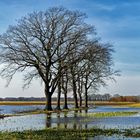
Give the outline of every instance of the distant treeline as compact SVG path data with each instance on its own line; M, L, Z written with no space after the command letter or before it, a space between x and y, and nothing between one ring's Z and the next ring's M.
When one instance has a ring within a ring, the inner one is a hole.
M121 102L140 102L140 96L122 96L118 94L113 95L107 94L91 94L90 96L89 94L88 100L91 101L106 101ZM44 97L8 97L4 98L0 98L0 101L46 101L46 98ZM68 97L68 101L73 101L73 98L72 97ZM57 101L57 97L53 97L52 100L53 101ZM61 101L64 101L64 98L61 98Z
M46 101L46 98L44 97L8 97L4 98L0 98L0 101ZM53 96L52 101L56 101L57 99L58 98L54 97ZM69 97L68 100L68 101L72 101L74 99ZM62 101L65 99L61 98L61 102Z
M121 102L140 102L140 96L122 96L118 94L113 95L107 94L93 94L89 95L89 100L92 101L106 101Z
M16 97L18 98L14 97L7 97L5 98L0 98L0 101L44 101L47 100L43 97Z
M110 101L119 102L140 102L140 96L120 96L118 97L112 97L111 96Z

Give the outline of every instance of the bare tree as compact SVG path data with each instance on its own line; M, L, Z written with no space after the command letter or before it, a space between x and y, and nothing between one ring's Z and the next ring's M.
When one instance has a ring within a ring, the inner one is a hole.
M69 83L68 75L68 71L66 68L65 72L62 77L62 88L64 96L64 104L63 109L68 109L67 97L68 89L68 81Z
M82 107L82 99L83 87L84 83L83 85L83 75L80 74L82 74L79 70L77 77L77 88L79 89L77 89L79 97L79 106Z
M88 25L84 22L85 14L81 13L77 11L70 11L60 7L59 8L55 8L51 8L45 12L35 12L28 15L24 17L18 21L17 25L13 26L9 26L8 30L4 34L0 36L0 60L2 65L3 63L3 68L0 73L2 77L7 79L8 85L14 75L18 72L22 72L26 73L24 77L24 82L25 80L24 86L28 86L34 78L38 78L42 80L44 84L45 89L46 101L46 110L52 110L51 102L51 98L60 80L60 74L61 76L63 71L68 65L59 66L59 62L64 61L69 54L74 50L83 44L83 43L87 37L88 33L92 33L93 27ZM73 77L73 82L75 82L75 77ZM72 72L74 67L71 67Z
M99 85L101 85L105 86L106 84L106 80L109 79L114 79L113 76L118 75L118 71L114 71L112 68L113 63L112 60L112 54L113 50L110 44L104 44L96 43L91 41L88 45L85 52L85 56L83 60L84 66L84 70L83 77L85 92L85 107L88 107L88 92L89 88L93 87L96 91L98 89Z

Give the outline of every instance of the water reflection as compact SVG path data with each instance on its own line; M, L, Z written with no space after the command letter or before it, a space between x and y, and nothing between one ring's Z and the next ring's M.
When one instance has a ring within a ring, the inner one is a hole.
M80 115L78 114L87 114L88 112L88 110L75 110L75 111L59 113L54 113L47 115L46 116L46 126L44 127L49 128L49 127L53 128L55 127L58 128L65 128L82 129L86 129L91 128L95 126L103 128L117 128L124 129L129 127L130 128L136 127L140 126L140 117L138 116L120 117L102 118L92 118L92 119L88 117L83 117Z
M96 136L95 135L94 140L140 140L140 138L127 137L120 135L107 136L99 135L101 136ZM93 140L93 137L89 137L86 139L90 140Z
M51 113L47 115L46 118L46 128L50 128L51 126Z
M20 106L12 105L14 106L6 105L0 105L0 113L3 114L13 114L19 112L31 110L44 109L44 105L28 105ZM140 111L140 108L135 108L125 107L121 108L119 107L103 106L97 106L96 108L91 106L90 106L89 110L86 111L91 112L106 112L121 111ZM74 107L72 106L72 105L68 107L70 108ZM82 112L82 111L83 110L79 111Z
M115 127L122 129L135 127L139 127L140 125L140 115L131 116L127 117L122 117L102 118L93 118L85 117L81 116L81 113L84 114L91 112L91 109L87 110L82 110L78 111L78 110L73 111L56 113L44 114L39 114L22 116L10 117L2 119L0 119L0 131L11 131L20 130L20 131L24 130L35 129L54 128L61 128L68 129L66 128L81 129L86 129L91 128L95 126L103 128L117 128ZM103 107L97 107L99 108L94 110L96 113L96 110L103 110ZM119 108L115 109L118 110L118 109Z
M55 128L61 128L68 129L66 128L81 129L86 129L88 128L88 124L86 123L84 123L84 121L85 117L82 117L78 114L81 113L85 113L83 112L87 113L87 110L79 110L81 111L76 110L75 111L67 112L59 113L55 113L45 114L46 116L46 126L44 127L48 128L52 127L51 128L57 127Z

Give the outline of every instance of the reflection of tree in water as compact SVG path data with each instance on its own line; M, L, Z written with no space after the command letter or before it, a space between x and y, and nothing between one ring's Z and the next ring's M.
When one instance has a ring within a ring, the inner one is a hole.
M88 113L88 112L87 108L86 110L76 110L74 111L72 116L71 116L72 118L69 118L68 116L68 112L64 112L64 116L62 117L61 118L61 113L57 113L56 118L57 116L56 120L57 119L55 123L55 125L57 128L61 128L68 129L66 128L81 129L87 129L88 127L88 126L87 122L83 122L85 121L83 120L87 118L79 118L81 117L77 114L80 113ZM46 119L46 128L48 128L52 127L52 113L48 113L50 114L47 114ZM70 119L70 121L68 120Z
M60 128L60 113L57 113L57 128Z
M77 118L78 110L75 110L74 113L74 118Z
M83 129L88 129L88 125L86 121L85 124L83 127ZM84 112L86 115L88 113L88 109L85 109Z
M67 129L68 125L67 120L68 116L67 118L68 113L66 111L64 114L64 121L65 119L64 124L64 128Z
M74 120L72 128L74 129L78 129L77 128L78 122L77 124L78 119L77 114L78 114L78 110L75 110L74 113Z
M51 117L52 114L50 112L48 115L47 113L46 120L46 128L50 128L51 126L51 119L52 115Z
M75 129L87 129L88 127L88 126L87 122L83 122L82 120L84 119L78 117L81 117L77 114L80 113L78 114L84 113L88 113L88 109L82 110L81 108L80 110L76 110L75 109L74 114L73 118L74 116L74 121L72 125L72 128ZM80 122L80 120L81 120L81 121Z
M88 113L88 109L85 109L85 113Z

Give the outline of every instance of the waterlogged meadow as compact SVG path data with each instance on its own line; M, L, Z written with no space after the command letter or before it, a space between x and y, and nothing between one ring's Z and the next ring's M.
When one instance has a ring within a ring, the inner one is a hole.
M0 129L1 133L0 134L3 139L10 138L10 136L17 139L20 137L26 140L28 136L33 139L39 139L39 137L44 138L54 139L55 137L59 137L64 136L60 139L66 138L66 135L73 139L78 137L82 139L86 138L90 140L94 137L95 140L97 139L108 140L122 139L126 138L132 140L137 140L140 136L140 108L125 107L105 106L97 106L96 108L91 106L88 110L75 110L71 109L67 111L62 112L58 112L48 113L43 112L44 105L16 106L12 106L4 105L0 106L0 110L1 114L9 115L9 117L5 117L0 119ZM58 135L57 131L61 133L59 134L63 133L63 135ZM10 132L5 135L5 131ZM40 136L45 133L44 137ZM39 111L41 113L34 113ZM66 134L69 132L70 135ZM33 134L36 133L36 135Z

